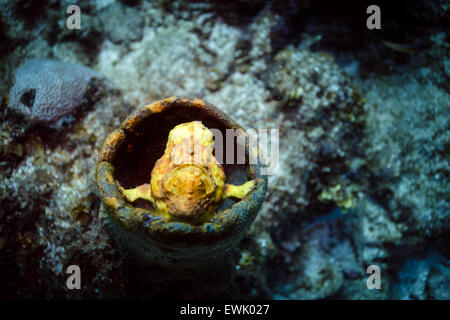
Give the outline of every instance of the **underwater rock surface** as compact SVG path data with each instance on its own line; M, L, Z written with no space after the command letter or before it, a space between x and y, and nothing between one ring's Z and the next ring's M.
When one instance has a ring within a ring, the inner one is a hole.
M36 5L31 1L6 1L0 14L1 58L0 87L0 269L9 277L0 277L0 297L8 299L25 298L151 298L156 296L142 285L138 274L129 268L99 219L100 203L95 184L95 166L103 141L129 114L148 103L171 96L195 96L217 105L245 128L279 129L279 170L269 178L266 199L257 219L233 252L236 278L218 298L240 299L449 299L450 223L448 146L450 107L450 47L447 26L450 18L445 0L417 1L406 8L390 4L383 7L383 30L373 33L360 23L362 6L347 7L332 1L235 1L228 7L219 1L79 1L82 14L81 30L66 29L68 1L51 0ZM66 288L67 266L75 264L82 268L82 290L70 290ZM369 290L366 285L368 265L379 265L383 284L381 290ZM426 44L428 49L410 54L391 50L383 41L405 44ZM189 290L175 287L156 295L160 298L189 297ZM41 123L40 130L26 129L35 122ZM91 79L103 76L112 86ZM11 116L14 110L23 118Z

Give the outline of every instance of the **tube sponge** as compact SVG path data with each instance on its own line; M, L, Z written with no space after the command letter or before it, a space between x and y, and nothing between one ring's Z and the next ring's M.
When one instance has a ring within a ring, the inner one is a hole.
M160 290L172 283L182 282L189 286L191 294L194 289L215 295L225 289L234 276L235 262L232 253L254 220L264 200L267 186L267 177L261 174L262 159L258 148L249 148L249 142L245 144L246 159L249 159L250 151L258 161L244 164L223 163L227 184L240 185L247 181L255 181L254 187L240 199L235 202L226 200L200 223L194 223L169 219L147 203L129 203L120 190L119 184L129 189L148 183L150 174L165 151L166 143L170 148L174 130L177 126L201 122L207 128L220 130L224 135L227 129L243 129L227 115L214 106L199 99L183 99L172 97L140 108L123 122L121 126L108 136L100 152L96 175L98 193L102 203L99 215L100 219L118 246L127 263L138 270L140 281ZM190 193L184 193L182 197L190 197ZM128 145L136 146L131 152Z

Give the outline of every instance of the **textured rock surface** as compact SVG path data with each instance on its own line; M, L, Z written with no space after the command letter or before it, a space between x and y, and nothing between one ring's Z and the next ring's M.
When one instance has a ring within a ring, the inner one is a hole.
M136 9L128 7L124 7L119 3L115 3L115 4L108 6L99 14L100 27L104 31L110 40L116 43L127 42L139 40L142 36L142 32L144 24L144 20L140 11ZM120 28L117 28L117 23L120 23Z
M448 178L449 169L446 149L450 140L450 133L448 126L448 112L450 105L448 92L429 82L419 84L415 78L408 76L393 76L389 79L374 79L370 81L370 89L366 80L362 84L367 92L366 96L370 102L367 107L370 111L367 123L366 150L374 174L380 177L380 181L377 185L378 190L374 190L373 195L377 199L377 192L389 192L394 196L389 200L378 201L387 211L392 212L390 219L396 222L400 232L396 237L403 241L435 236L445 231L450 221L449 183Z
M6 242L1 252L0 262L2 269L11 274L20 272L19 281L14 277L1 277L2 297L11 297L18 287L23 287L23 297L60 297L65 295L65 268L74 261L83 265L86 271L87 281L92 282L93 286L85 287L86 291L83 296L101 296L110 291L115 295L117 283L120 288L120 257L99 225L97 217L99 202L96 195L94 175L98 152L107 134L117 126L130 110L113 90L107 97L99 101L91 112L67 134L59 137L57 145L43 143L32 135L22 143L25 156L23 163L15 170L2 171L0 178L0 202L3 209L0 216L1 238ZM34 285L37 276L40 286ZM27 293L26 287L33 288ZM95 269L100 265L104 266L100 269ZM99 287L106 291L99 291Z

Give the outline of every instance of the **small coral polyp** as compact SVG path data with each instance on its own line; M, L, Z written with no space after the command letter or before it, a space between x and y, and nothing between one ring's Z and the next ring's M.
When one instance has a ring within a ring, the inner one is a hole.
M202 291L216 293L224 289L234 275L235 267L231 252L249 228L263 203L267 186L267 177L260 175L261 161L256 153L257 164L219 164L213 153L213 133L207 128L214 128L224 132L228 129L243 129L219 109L199 99L179 99L172 97L141 108L125 120L120 127L107 138L100 153L96 177L98 189L102 202L100 217L128 262L144 269L146 281L167 285L174 281L190 281L197 284L202 283ZM249 148L247 143L244 149L249 160ZM258 153L257 149L251 151Z
M126 199L132 202L139 198L152 202L159 212L163 214L168 221L178 220L196 223L205 221L216 211L223 199L230 197L241 198L247 194L255 184L255 179L240 186L225 185L225 174L223 168L213 155L213 148L214 140L213 133L198 120L178 125L170 131L166 148L164 154L156 163L152 171L150 184L144 184L133 189L124 190L121 186L120 188Z

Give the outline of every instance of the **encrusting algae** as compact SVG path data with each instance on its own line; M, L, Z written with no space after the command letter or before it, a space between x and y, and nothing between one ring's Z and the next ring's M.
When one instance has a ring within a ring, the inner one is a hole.
M170 131L166 148L163 155L156 163L152 171L150 183L144 184L132 189L125 189L118 185L121 191L130 203L140 198L152 202L158 212L164 215L167 221L181 220L194 223L203 222L213 214L219 206L223 199L231 197L242 199L255 185L255 180L249 181L239 186L225 184L226 176L222 167L213 154L214 137L212 132L199 121L194 121L177 125Z

